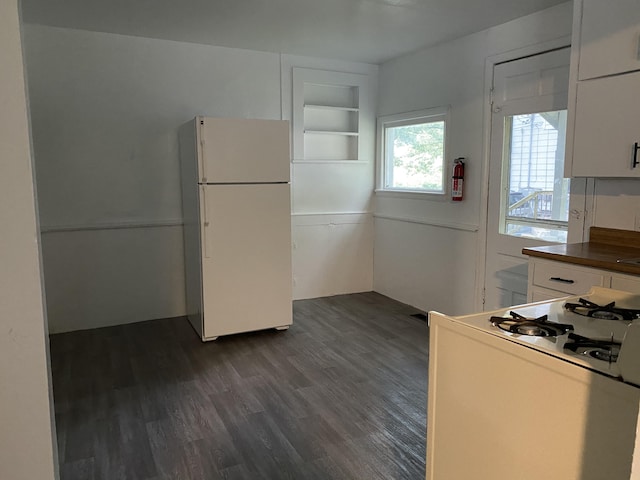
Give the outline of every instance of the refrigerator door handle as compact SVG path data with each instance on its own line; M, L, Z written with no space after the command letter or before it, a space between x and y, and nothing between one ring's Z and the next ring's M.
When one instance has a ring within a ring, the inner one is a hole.
M205 139L204 120L201 119L199 129L199 140L200 146L199 150L200 162L200 177L201 175L200 183L207 183L207 175L206 170L207 164L205 150Z
M206 186L201 186L202 214L202 232L203 250L203 254L205 258L209 258L208 240L208 236L207 231L209 227L210 223L208 220L207 213L206 190Z

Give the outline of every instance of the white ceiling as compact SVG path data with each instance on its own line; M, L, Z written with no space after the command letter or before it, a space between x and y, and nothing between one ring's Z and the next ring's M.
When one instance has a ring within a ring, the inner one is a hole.
M431 45L463 36L566 1L562 0L22 0L23 22L31 23L230 47L377 63Z

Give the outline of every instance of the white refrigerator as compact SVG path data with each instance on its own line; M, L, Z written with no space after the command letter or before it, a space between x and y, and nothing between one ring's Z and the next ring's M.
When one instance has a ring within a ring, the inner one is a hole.
M291 234L289 125L287 121L198 117L181 127L179 134L182 186L187 314L190 322L203 341L215 340L218 336L273 328L284 330L292 324Z

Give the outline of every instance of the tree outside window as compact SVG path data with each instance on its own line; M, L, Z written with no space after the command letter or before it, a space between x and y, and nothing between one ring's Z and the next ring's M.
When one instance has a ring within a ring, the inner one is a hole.
M381 190L400 192L412 192L443 195L445 191L445 159L447 108L438 108L383 117L379 118L378 130L381 141Z

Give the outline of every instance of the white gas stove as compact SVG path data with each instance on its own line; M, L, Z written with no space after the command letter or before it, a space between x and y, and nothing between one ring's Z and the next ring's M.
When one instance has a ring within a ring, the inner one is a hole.
M430 340L427 451L427 480L457 479L528 480L627 480L640 477L640 437L637 433L640 401L640 296L609 289L595 287L586 294L456 317L429 311Z
M504 338L514 342L640 387L640 295L594 286L591 291L584 295L518 306L479 314L457 317L459 321L472 327Z

